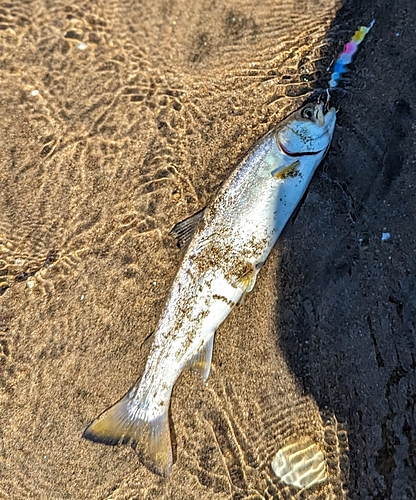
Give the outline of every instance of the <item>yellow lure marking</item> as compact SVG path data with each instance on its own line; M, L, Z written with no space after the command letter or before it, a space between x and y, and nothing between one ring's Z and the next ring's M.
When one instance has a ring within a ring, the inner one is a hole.
M272 177L279 180L284 180L288 178L293 178L298 176L301 175L298 169L299 164L300 166L300 162L301 161L297 160L296 161L289 165L283 169L278 171L277 173L272 172Z

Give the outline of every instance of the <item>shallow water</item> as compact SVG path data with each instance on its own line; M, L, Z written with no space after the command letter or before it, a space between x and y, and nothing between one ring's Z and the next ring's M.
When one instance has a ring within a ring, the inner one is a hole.
M12 2L0 8L1 197L0 202L1 382L0 497L17 499L238 498L343 498L347 488L353 498L412 498L415 486L410 449L415 437L415 420L410 408L415 386L414 359L414 224L403 219L415 209L410 189L416 179L410 167L414 157L414 105L406 71L414 62L405 0L400 0L384 42L380 42L390 6L380 0L375 34L365 42L355 70L361 69L345 100L332 150L318 173L294 226L290 226L262 271L254 290L217 331L212 372L207 387L186 371L176 385L171 404L176 460L170 480L160 479L142 467L129 447L111 448L81 440L82 431L92 418L121 396L141 373L147 356L145 340L154 329L182 255L168 233L175 223L202 208L248 149L322 81L322 71L358 25L374 18L352 2L339 13L337 2L261 2L180 2ZM313 443L325 457L326 480L303 492L277 479L270 465L277 452L298 441ZM393 235L389 244L380 241L384 227ZM398 74L395 57L403 57L402 72Z

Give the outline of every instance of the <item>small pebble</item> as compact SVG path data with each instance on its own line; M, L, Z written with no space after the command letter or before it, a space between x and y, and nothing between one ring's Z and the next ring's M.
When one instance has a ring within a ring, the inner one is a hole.
M82 42L77 45L77 49L81 50L85 50L87 47L87 45L83 42Z
M39 90L35 89L31 91L31 95L33 96L37 96L39 94Z
M27 287L30 289L34 287L35 285L35 279L33 278L29 278L26 282Z

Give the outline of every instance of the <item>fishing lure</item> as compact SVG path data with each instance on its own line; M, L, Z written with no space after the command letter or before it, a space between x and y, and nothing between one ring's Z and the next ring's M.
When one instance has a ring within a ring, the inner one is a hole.
M334 67L329 84L330 89L337 87L339 81L342 76L347 70L347 65L350 64L354 55L357 51L359 46L373 26L375 21L374 19L368 27L360 26L353 36L350 42L347 43L344 47L344 49L335 63Z

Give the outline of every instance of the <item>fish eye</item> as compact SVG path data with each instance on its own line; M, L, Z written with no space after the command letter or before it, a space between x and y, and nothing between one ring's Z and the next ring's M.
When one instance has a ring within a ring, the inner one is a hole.
M301 113L301 117L309 120L313 118L314 116L314 110L311 106L307 106L309 107L304 108Z

